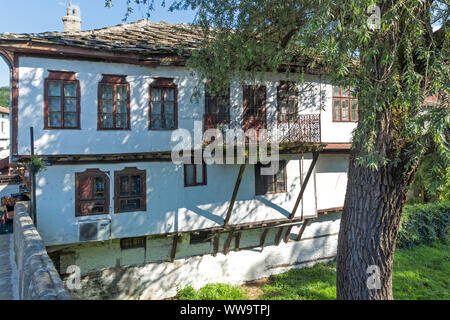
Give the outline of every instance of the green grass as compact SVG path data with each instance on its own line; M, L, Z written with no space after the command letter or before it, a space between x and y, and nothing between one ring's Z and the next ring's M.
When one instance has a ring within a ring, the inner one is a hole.
M397 249L394 259L393 282L393 294L395 299L441 299L446 300L450 299L450 285L449 281L450 269L450 245L437 242L431 245L421 245L411 249ZM268 283L261 287L263 293L258 299L271 300L287 300L291 299L300 300L324 300L336 298L336 265L334 261L326 265L317 263L313 268L292 269L287 272L269 277ZM189 286L179 291L177 298L183 300L222 300L226 299L235 300L247 299L247 291L239 287L225 284L209 284L197 291Z

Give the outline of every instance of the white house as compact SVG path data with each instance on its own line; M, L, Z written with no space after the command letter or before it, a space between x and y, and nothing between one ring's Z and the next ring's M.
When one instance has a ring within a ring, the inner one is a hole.
M78 265L84 275L101 270L114 278L119 276L116 266L133 266L119 271L141 280L118 283L122 286L121 297L158 298L173 295L177 284L193 283L196 287L214 281L235 283L260 277L292 267L332 259L336 252L337 235L346 188L351 135L358 117L357 100L352 97L349 88L333 87L326 76L317 71L306 70L305 82L294 82L280 74L270 74L262 81L232 82L222 101L204 94L199 100L191 99L196 80L184 64L190 51L195 49L201 36L188 26L142 21L95 30L59 32L36 34L0 34L0 53L10 62L12 73L12 159L30 156L29 126L34 128L35 154L47 162L47 169L37 174L37 227L61 274L70 265ZM197 121L205 128L267 129L279 142L280 170L275 175L263 175L261 163L205 164L182 164L171 161L171 152L179 143L172 136L177 129L184 129L194 136Z

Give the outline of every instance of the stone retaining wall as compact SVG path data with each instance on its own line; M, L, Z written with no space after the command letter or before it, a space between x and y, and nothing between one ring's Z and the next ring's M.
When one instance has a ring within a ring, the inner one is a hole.
M19 300L70 300L71 296L65 289L63 283L52 262L48 255L42 240L33 223L28 211L28 206L29 202L19 202L15 205L14 212L14 242L15 260L17 268Z

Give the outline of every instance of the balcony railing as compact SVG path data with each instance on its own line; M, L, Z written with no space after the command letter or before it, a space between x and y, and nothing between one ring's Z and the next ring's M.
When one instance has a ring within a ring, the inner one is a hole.
M257 124L254 126L262 128L267 127L267 140L277 142L280 144L305 143L321 143L320 114L301 114L282 121L277 121L273 124L270 124L258 126ZM222 131L222 134L225 135L225 131L229 126L230 121L229 117L218 117L215 115L204 115L204 130L217 128ZM205 143L209 143L211 141L205 141Z

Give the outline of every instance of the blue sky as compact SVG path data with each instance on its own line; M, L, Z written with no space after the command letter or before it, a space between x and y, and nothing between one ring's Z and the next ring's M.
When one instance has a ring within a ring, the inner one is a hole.
M36 33L50 31L63 31L63 24L61 19L66 13L66 0L0 0L0 33L8 32L15 33ZM72 0L73 4L80 7L82 22L82 30L87 30L120 24L124 16L126 9L126 0L113 0L114 7L110 8L104 8L105 0ZM170 12L166 9L159 6L153 11L149 20L155 22L164 21L174 23L189 23L193 21L195 14L191 11L182 11ZM6 64L0 58L0 86L9 86L9 71ZM128 19L129 22L145 18L145 12L140 10L136 7L134 12Z

